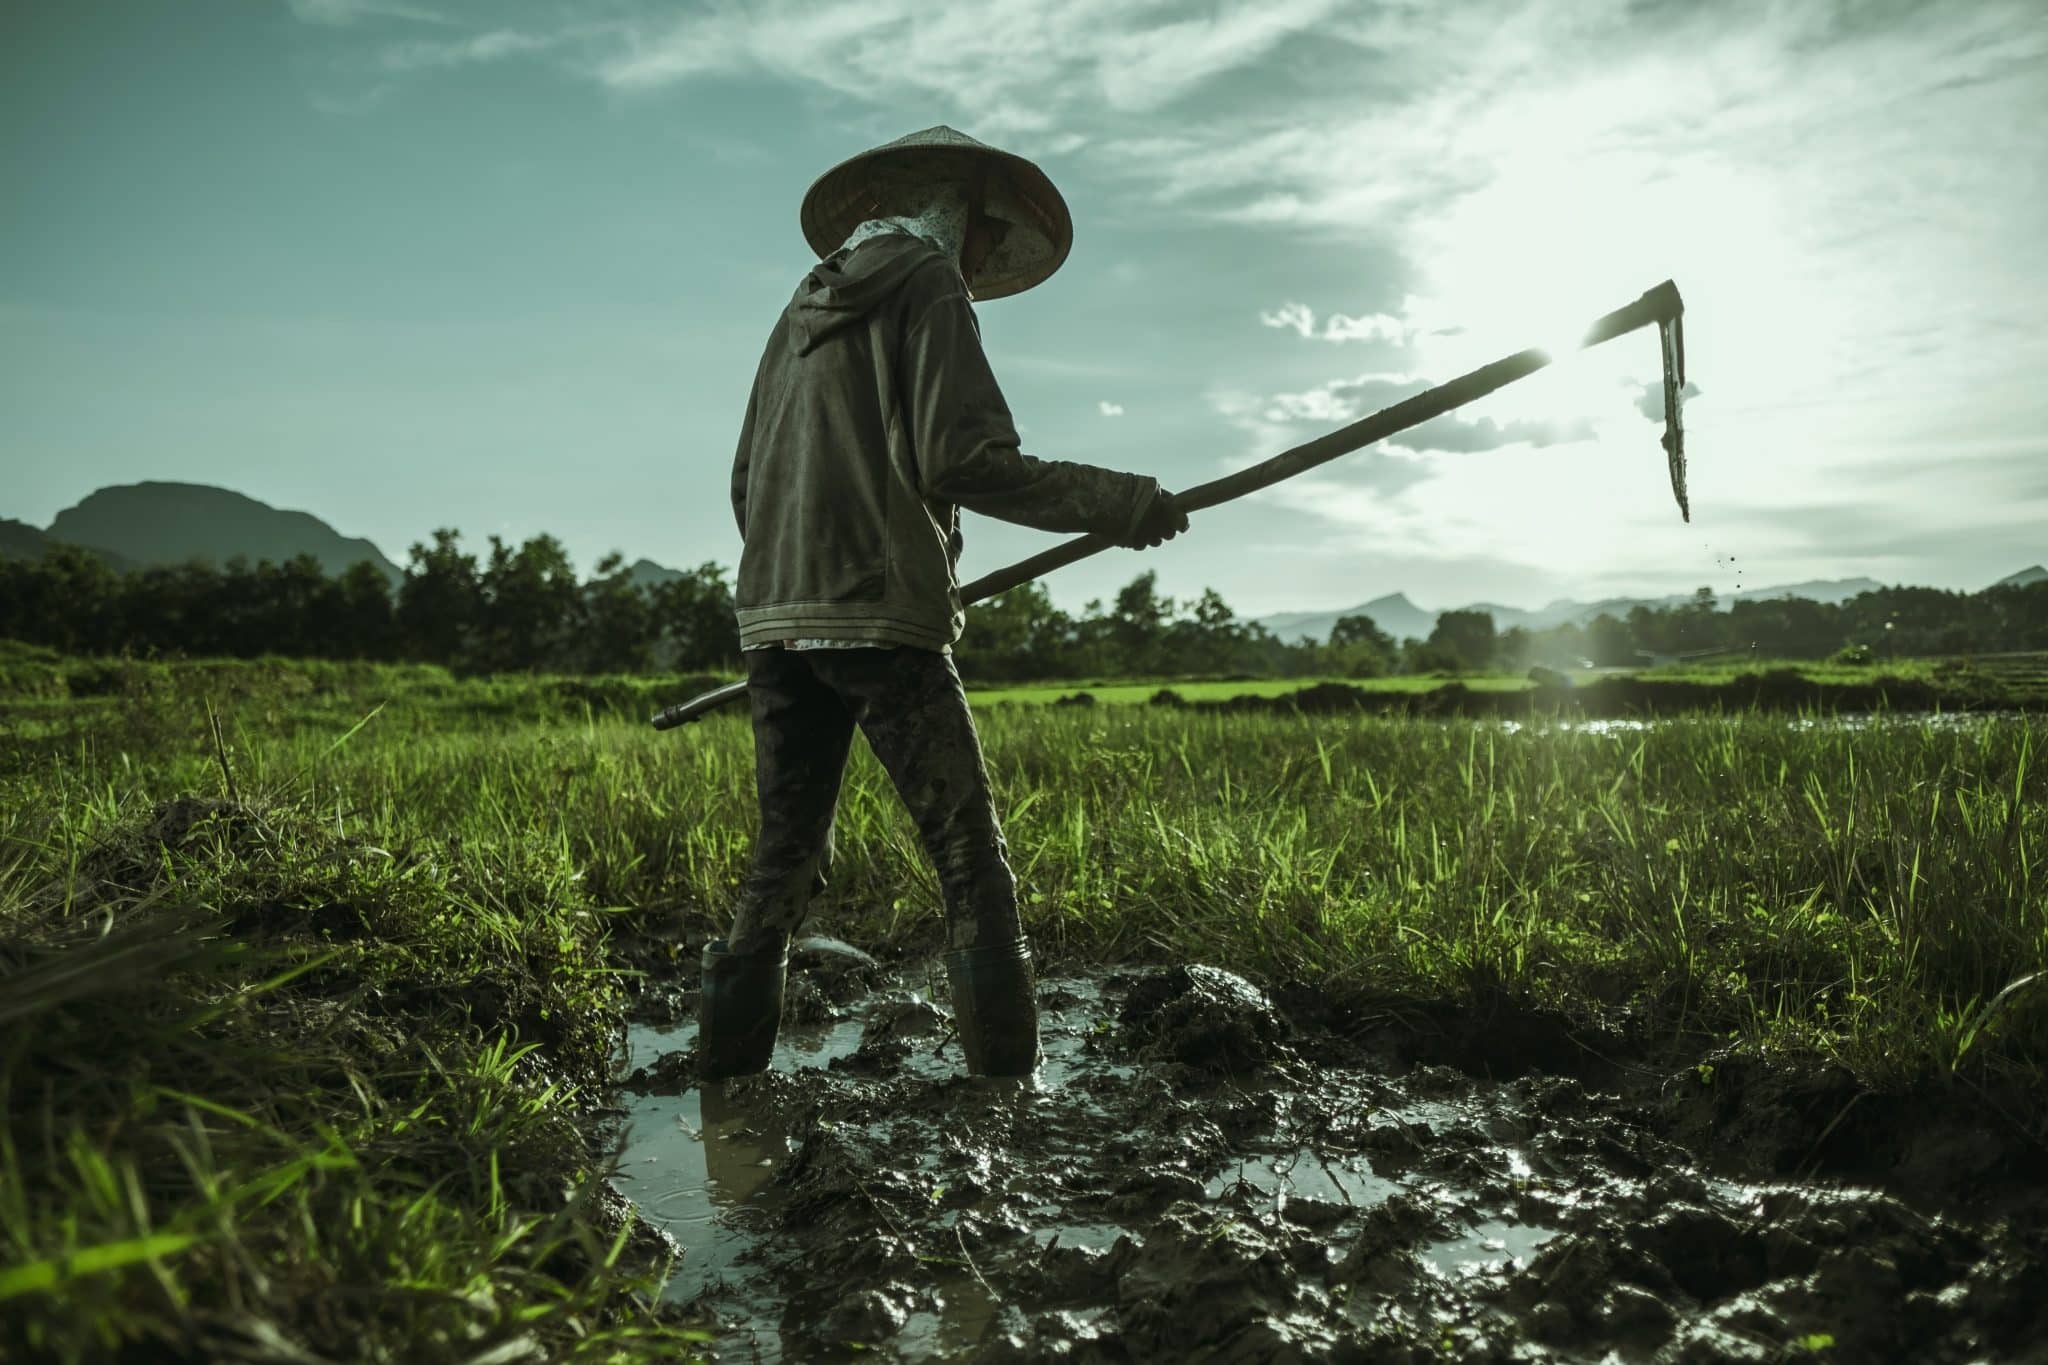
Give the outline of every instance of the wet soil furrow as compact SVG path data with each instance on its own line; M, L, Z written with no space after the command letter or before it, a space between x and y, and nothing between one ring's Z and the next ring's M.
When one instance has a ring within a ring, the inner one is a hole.
M684 1249L668 1295L717 1319L721 1359L812 1359L878 1351L888 1359L1257 1360L1782 1359L1806 1353L1839 1360L2024 1358L2048 1294L2037 1232L2001 1219L1927 1212L1875 1188L1718 1174L1670 1137L1654 1109L1541 1070L1503 1081L1440 1065L1376 1062L1333 1037L1293 1022L1241 978L1206 967L1052 978L1040 986L1046 1063L1032 1084L969 1081L923 974L886 973L825 951L800 956L789 1024L770 1073L702 1087L693 1078L691 1025L633 1031L633 1114L621 1186Z

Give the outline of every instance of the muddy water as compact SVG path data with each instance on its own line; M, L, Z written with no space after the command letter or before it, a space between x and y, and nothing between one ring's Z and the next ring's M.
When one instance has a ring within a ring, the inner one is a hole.
M718 1359L1254 1360L1781 1359L1806 1353L1837 1360L2019 1358L2042 1340L2030 1327L2045 1286L2004 1229L1926 1216L1879 1192L1710 1175L1621 1102L1555 1076L1493 1081L1438 1067L1391 1068L1292 1026L1247 982L1211 967L1065 977L1040 983L1045 1065L1032 1083L968 1080L929 975L886 973L835 953L809 953L793 972L789 1020L769 1074L698 1086L691 1024L631 1032L632 1116L620 1187L685 1249L666 1294L718 1320Z

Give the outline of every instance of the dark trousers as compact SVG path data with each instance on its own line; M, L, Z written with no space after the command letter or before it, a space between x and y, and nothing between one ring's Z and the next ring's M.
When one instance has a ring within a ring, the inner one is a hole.
M858 725L911 815L938 876L952 948L1012 940L1021 933L1013 878L967 700L950 656L911 648L747 650L761 828L728 941L736 953L778 948L797 931L829 864L834 813L853 732Z

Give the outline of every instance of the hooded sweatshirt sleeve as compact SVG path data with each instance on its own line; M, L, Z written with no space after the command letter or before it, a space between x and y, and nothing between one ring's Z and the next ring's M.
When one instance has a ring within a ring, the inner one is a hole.
M1052 532L1093 532L1122 540L1136 528L1159 490L1154 478L1071 462L1042 460L1021 453L1012 417L987 361L970 305L956 273L926 268L914 283L915 306L906 330L901 365L905 409L925 496L995 518Z
M747 521L747 498L751 459L751 451L758 398L758 378L755 389L750 394L737 447L731 476L730 493L732 507L742 541L746 539Z

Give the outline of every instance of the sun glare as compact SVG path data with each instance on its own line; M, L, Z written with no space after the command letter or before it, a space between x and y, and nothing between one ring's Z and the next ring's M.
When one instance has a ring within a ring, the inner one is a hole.
M1654 328L1582 351L1587 325L1669 277L1690 301L1751 322L1739 354L1724 355L1710 324L1688 336L1692 365L1724 405L1732 390L1799 368L1797 349L1811 340L1764 324L1782 308L1798 274L1787 264L1791 243L1762 171L1704 153L1685 155L1681 164L1650 156L1626 120L1643 107L1633 86L1528 101L1470 133L1466 151L1480 171L1475 187L1415 225L1410 252L1425 268L1411 305L1420 370L1445 377L1533 345L1550 353L1552 366L1470 407L1468 418L1545 423L1586 435L1549 446L1511 447L1468 463L1449 462L1407 496L1436 516L1464 516L1536 562L1591 570L1610 552L1590 531L1592 510L1625 520L1661 516L1657 428L1642 406L1663 368Z

